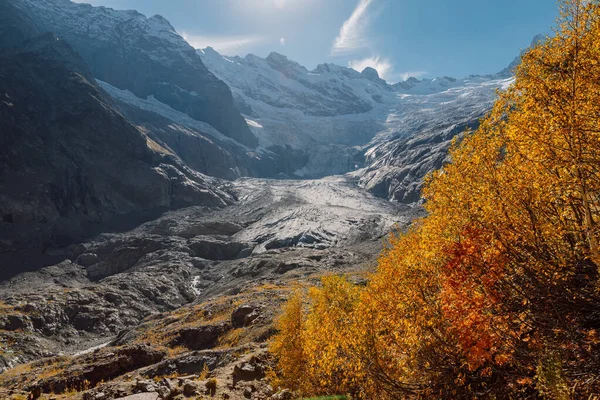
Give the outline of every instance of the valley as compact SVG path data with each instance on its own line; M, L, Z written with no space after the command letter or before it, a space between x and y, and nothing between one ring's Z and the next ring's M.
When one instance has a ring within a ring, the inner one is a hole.
M265 347L276 331L274 322L291 293L318 284L321 277L341 273L357 286L365 286L390 235L407 229L417 219L425 216L421 191L425 177L446 164L451 143L468 129L476 129L497 98L497 90L505 90L514 82L511 67L494 74L461 78L410 79L389 85L372 67L359 71L332 64L321 64L311 71L275 51L266 57L221 55L212 48L194 49L165 18L62 0L6 0L0 6L0 184L0 397L110 400L149 392L152 400L212 395L221 398L290 399L291 393L270 388L266 375L273 362Z
M84 380L97 382L109 376L79 378L66 361L91 367L100 363L97 359L114 348L137 346L150 340L154 349L164 348L168 353L119 372L131 376L100 387L97 391L126 394L135 391L136 379L180 373L201 373L204 364L203 357L194 361L195 367L176 367L167 371L148 373L147 368L160 368L181 359L212 355L207 364L211 370L228 370L236 361L231 352L267 357L259 345L269 336L272 323L290 290L315 283L326 274L343 273L360 283L373 266L389 231L404 229L415 218L423 214L420 207L397 204L369 195L342 176L306 181L243 179L225 184L221 189L234 197L237 202L224 208L191 207L169 212L130 231L119 233L104 233L88 241L65 248L55 255L64 261L37 271L21 274L0 284L3 313L0 317L0 365L6 372L0 375L0 385L14 389L47 391L51 384L60 385L61 380L30 380L50 368L64 370L80 387ZM189 315L196 315L195 329L214 331L190 339L174 321ZM229 316L242 306L250 307L256 321L231 327ZM48 366L39 365L16 380L12 377L19 364L46 358ZM203 310L215 308L220 314L218 323L202 317ZM144 339L151 328L164 330L164 338ZM243 392L245 386L241 384L236 388L225 389L227 393Z

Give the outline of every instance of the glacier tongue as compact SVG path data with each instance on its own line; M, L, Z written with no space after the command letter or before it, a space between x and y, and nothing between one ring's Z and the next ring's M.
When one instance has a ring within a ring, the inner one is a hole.
M337 176L319 180L299 181L244 179L236 181L234 185L239 197L245 205L260 204L269 208L269 212L263 215L254 223L234 236L237 241L258 243L254 250L255 254L278 248L293 247L306 247L322 249L331 247L353 245L368 239L383 237L397 225L406 226L410 221L413 213L410 209L386 202L358 189L345 178Z

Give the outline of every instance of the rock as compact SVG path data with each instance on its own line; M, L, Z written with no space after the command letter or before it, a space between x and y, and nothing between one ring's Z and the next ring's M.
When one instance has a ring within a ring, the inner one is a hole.
M217 386L218 383L216 378L210 378L205 384L206 390L209 395L213 396L216 394Z
M42 389L38 387L34 388L30 391L30 394L33 399L37 399L41 397L42 393Z
M185 328L176 333L176 338L170 343L173 345L180 345L192 350L202 350L214 347L220 336L231 329L231 325L228 323L222 323L220 324L200 326L196 327Z
M28 317L23 315L13 314L15 315L0 316L0 329L11 331L23 330L30 331L32 327Z
M293 399L293 395L292 394L288 389L284 389L275 394L270 398L273 400L291 400Z
M87 267L88 267L100 261L97 255L92 253L83 253L85 254L81 254L76 260L76 263L82 266Z
M135 389L141 392L153 392L157 391L158 387L157 386L153 381L147 380L138 380L136 384Z
M183 394L188 397L194 396L194 395L198 394L199 390L197 383L194 382L189 380L185 380L182 386L183 388Z
M155 392L151 393L141 393L128 396L119 398L115 400L158 400L159 398L159 393Z
M196 238L191 241L189 245L190 249L194 252L194 256L210 260L231 260L240 258L244 255L241 253L245 250L251 250L251 244L243 243L232 241L224 241L208 237L203 237L201 238Z
M273 393L273 387L271 385L267 385L263 390L264 393L268 396L272 395Z
M231 323L234 328L244 327L250 325L259 315L259 308L251 305L242 305L233 311L231 318Z
M234 385L240 381L252 381L260 379L265 376L265 372L264 368L260 362L257 358L253 357L250 361L241 363L234 366L233 375L232 374Z
M26 387L27 390L39 390L43 392L56 391L65 391L74 386L83 386L84 382L93 387L101 382L105 382L140 368L157 363L165 357L165 353L146 345L134 345L116 349L103 349L98 352L84 355L78 362L68 366L62 374L40 379L30 387ZM143 389L151 389L152 383L144 382Z
M161 382L163 386L167 388L172 392L176 390L176 386L172 381L172 380L168 378L164 378Z
M158 391L159 394L161 399L167 399L174 393L170 389L164 386L159 386Z

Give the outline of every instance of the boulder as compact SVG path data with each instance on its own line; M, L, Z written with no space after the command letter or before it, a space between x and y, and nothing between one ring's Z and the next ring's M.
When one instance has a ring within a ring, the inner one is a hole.
M141 393L128 396L119 398L115 400L158 400L159 398L159 393L155 392L150 392L152 393Z
M192 350L202 350L214 347L220 336L231 329L231 325L228 323L220 323L222 324L207 325L195 327L184 328L177 332L177 336L171 343L171 345L180 345Z
M252 357L249 361L243 362L234 366L233 375L232 374L234 386L238 381L253 381L258 380L264 378L265 374L265 368L261 360L256 357Z
M285 389L280 391L271 397L272 400L292 400L293 398L293 394L287 389Z
M231 323L234 328L249 326L255 319L259 317L260 313L260 308L252 305L241 305L236 309L232 312L231 319Z

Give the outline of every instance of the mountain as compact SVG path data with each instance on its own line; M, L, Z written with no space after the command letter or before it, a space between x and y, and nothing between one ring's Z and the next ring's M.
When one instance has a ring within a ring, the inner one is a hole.
M486 76L471 76L461 79L446 77L420 80L413 78L391 85L379 77L377 71L369 67L360 73L352 69L331 64L323 64L311 71L280 54L272 53L264 59L251 54L243 58L222 56L212 48L197 50L207 68L230 86L236 103L250 121L250 125L261 143L275 143L292 147L307 154L308 160L305 166L295 171L295 175L315 178L335 174L349 174L359 185L379 196L405 203L419 202L422 179L430 171L441 166L446 157L450 141L466 127L475 126L490 108L496 96L496 90L512 83L511 76L504 73Z
M410 79L390 86L372 67L361 71L326 63L311 71L282 55L226 57L209 48L196 51L190 47L164 18L57 0L7 0L0 2L0 284L0 398L86 390L84 397L111 399L150 391L168 399L182 394L210 394L209 382L186 379L210 368L210 377L219 381L216 396L226 398L286 398L286 393L274 394L263 378L269 366L264 343L274 334L273 321L292 289L314 284L325 274L344 274L357 284L365 284L363 270L371 267L389 231L405 228L424 211L418 206L423 176L445 163L449 143L467 127L475 127L494 101L496 90L512 83L510 73L463 78Z
M120 89L125 89L144 99L150 96L195 119L209 123L222 133L249 147L256 147L257 141L235 107L229 90L225 84L214 77L205 67L191 46L177 33L167 20L158 15L148 18L135 11L118 11L108 8L75 3L68 0L17 0L15 4L30 15L41 31L54 32L57 36L66 41L84 58L95 78Z
M85 62L70 45L51 33L38 35L39 31L23 13L9 3L2 3L3 26L10 27L11 36L3 36L0 54L0 116L3 126L0 138L0 257L3 277L42 265L53 260L51 249L78 241L95 233L111 229L124 229L167 209L199 204L220 208L233 201L230 195L216 188L216 181L192 170L130 123L112 105L112 99L98 86Z
M350 174L357 180L360 186L379 196L407 204L420 202L420 193L423 181L428 173L440 168L447 161L449 148L454 138L459 137L467 128L476 129L480 120L488 112L496 98L496 90L507 88L513 81L513 77L505 78L497 75L492 77L471 77L460 80L458 85L447 90L425 95L404 95L402 99L403 104L396 116L401 128L406 134L385 133L377 137L364 147L365 167ZM425 86L432 82L424 81Z
M407 154L387 151L391 141L402 141L421 134L426 136L463 126L472 126L489 108L495 97L495 90L506 85L511 79L508 73L459 79L448 77L418 80L413 78L391 85L379 77L375 69L367 68L361 72L332 64L321 64L311 71L277 52L265 58L249 55L243 58L222 56L211 48L194 51L163 17L157 16L147 18L134 11L122 11L73 3L68 0L12 0L44 30L53 31L82 55L98 83L113 99L114 104L126 118L142 129L153 140L199 172L226 179L234 179L244 176L314 178L349 173L364 187L381 196L409 203L417 200L423 171L440 162L431 164ZM398 165L409 159L416 160L409 173ZM447 142L434 157L439 158L447 148Z

